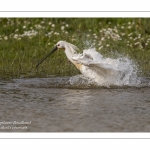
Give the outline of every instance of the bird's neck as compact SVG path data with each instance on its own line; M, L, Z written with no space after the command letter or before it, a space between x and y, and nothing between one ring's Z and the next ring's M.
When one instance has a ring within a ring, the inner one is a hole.
M65 53L68 59L73 63L72 56L77 52L70 46L66 46L65 49Z
M76 55L76 52L72 47L68 46L67 48L66 46L65 52L68 59L75 65L77 69L81 71L82 65L81 64L77 64L76 62L72 60L72 57L75 53Z

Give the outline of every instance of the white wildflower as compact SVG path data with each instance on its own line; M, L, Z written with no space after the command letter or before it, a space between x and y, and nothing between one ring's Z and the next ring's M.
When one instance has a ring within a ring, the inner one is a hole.
M32 38L32 37L37 35L38 33L38 32L34 30L29 30L31 31L23 31L25 32L21 35L19 36L23 37L26 36L30 38Z
M102 46L98 48L100 50L104 47Z
M69 25L67 24L64 26L69 27Z
M15 32L18 32L20 30L16 29Z
M140 44L141 43L137 42L135 43L133 44L136 45Z
M123 36L126 34L124 33L120 34Z
M50 25L53 27L55 27L55 24Z
M150 41L150 38L148 38L147 41Z
M105 29L101 29L105 32L107 30Z
M107 30L112 32L112 28L107 28L109 29Z
M5 35L4 40L8 40L8 37L6 36Z
M52 31L47 34L50 35L54 32Z
M14 34L13 38L16 39L18 38L18 34Z
M99 37L95 35L95 39L97 39Z
M131 33L129 34L127 35L130 36L133 34Z
M63 26L61 26L61 30L64 30L65 27Z
M42 27L42 26L38 24L39 25L35 25L36 30L37 29L41 29Z
M109 35L105 38L110 39L110 35Z
M138 34L138 38L140 39L141 38L141 34Z
M58 32L54 32L54 35L59 35L59 33Z
M104 41L106 39L103 37L102 36L101 41Z

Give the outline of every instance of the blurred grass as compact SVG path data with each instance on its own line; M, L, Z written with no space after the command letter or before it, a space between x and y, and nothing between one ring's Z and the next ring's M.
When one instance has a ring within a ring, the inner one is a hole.
M40 60L47 54L48 54L53 47L58 41L63 40L71 43L79 47L81 51L86 48L95 47L103 55L107 57L118 57L114 54L120 54L128 57L134 60L137 64L140 70L139 75L141 76L150 77L150 18L1 18L0 21L0 78L12 78L35 77L48 77L52 75L61 76L70 76L75 75L79 73L77 69L68 61L65 55L62 51L57 51L49 58L37 69L35 67L39 60ZM113 34L117 37L119 35L121 39L112 39ZM113 29L113 33L106 32L109 30L110 30Z

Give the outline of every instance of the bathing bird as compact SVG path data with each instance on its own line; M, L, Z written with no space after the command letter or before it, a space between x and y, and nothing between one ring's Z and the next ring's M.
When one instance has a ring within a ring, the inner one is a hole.
M79 71L86 77L90 79L99 84L103 84L108 83L110 84L115 82L117 85L117 82L121 82L119 81L123 79L126 70L123 70L124 67L122 66L125 64L121 64L117 59L105 58L98 52L94 49L83 50L83 53L77 53L78 47L72 44L65 41L59 41L51 52L47 55L37 64L36 68L48 57L57 50L63 50L65 53L70 62L72 62Z

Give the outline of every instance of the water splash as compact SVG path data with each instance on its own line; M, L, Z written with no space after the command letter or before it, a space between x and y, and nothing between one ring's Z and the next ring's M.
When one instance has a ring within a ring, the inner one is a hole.
M88 49L83 51L83 54L75 55L77 56L72 57L73 60L80 64L82 64L84 65L82 69L83 70L80 70L84 77L83 81L84 81L86 77L86 81L87 80L89 84L93 84L99 86L107 86L105 87L114 86L125 86L123 85L130 86L136 86L140 84L140 81L138 77L137 76L137 71L138 71L137 67L134 62L130 59L126 57L120 57L115 59L109 58L105 58L99 53L94 49ZM73 77L69 80L71 84L75 82L77 79L77 77ZM82 76L78 77L81 78L81 77Z

